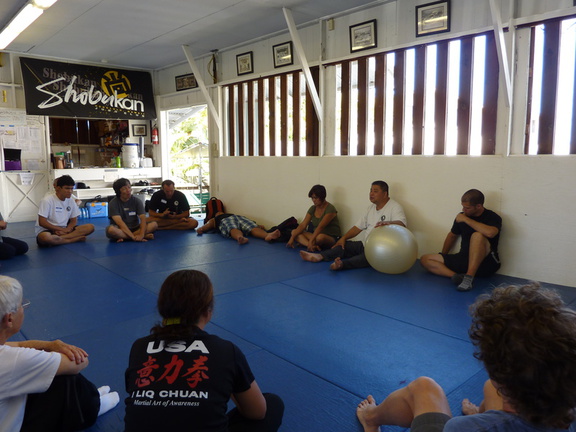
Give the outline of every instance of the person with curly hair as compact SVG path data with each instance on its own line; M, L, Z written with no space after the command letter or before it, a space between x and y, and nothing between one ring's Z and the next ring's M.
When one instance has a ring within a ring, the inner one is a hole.
M370 395L357 406L357 416L366 432L378 432L381 425L396 425L410 428L414 432L468 432L491 431L505 432L520 431L547 432L563 430L576 431L576 312L567 307L556 292L532 285L497 287L492 293L480 296L471 307L472 323L469 334L476 348L475 357L483 362L490 378L484 386L484 400L478 407L465 398L462 403L462 410L465 416L452 417L447 398L441 386L429 377L421 377L391 394L380 404Z

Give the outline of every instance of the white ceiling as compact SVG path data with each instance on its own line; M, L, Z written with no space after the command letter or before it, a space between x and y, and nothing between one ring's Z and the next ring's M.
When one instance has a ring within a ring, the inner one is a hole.
M189 45L194 57L202 56L215 49L223 49L270 34L288 30L282 9L287 6L292 12L296 25L313 22L345 11L379 3L373 0L59 0L8 46L7 51L25 54L92 63L107 62L112 65L148 69L158 69L186 61L181 45ZM27 0L0 0L0 28L4 27Z

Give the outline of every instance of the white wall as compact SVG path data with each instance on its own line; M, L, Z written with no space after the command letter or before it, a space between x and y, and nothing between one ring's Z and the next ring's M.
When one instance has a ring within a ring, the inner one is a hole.
M277 224L290 215L302 219L311 202L307 195L311 186L318 183L326 186L328 193L327 199L337 207L343 230L349 229L369 204L368 193L372 180L384 180L389 184L391 196L403 205L407 214L409 228L417 238L420 254L438 252L455 216L460 210L460 198L467 189L478 188L486 195L486 207L495 211L504 218L500 244L502 267L499 273L546 282L576 286L576 274L573 270L576 253L576 232L574 218L576 207L574 188L576 181L576 157L462 157L381 156L377 157L325 157L303 158L228 157L217 159L219 192L214 192L225 204L227 209L253 218L268 227Z
M292 215L301 220L310 204L307 194L312 185L319 183L327 187L329 200L338 208L343 229L347 230L368 206L368 190L372 181L382 179L389 183L392 197L404 205L410 227L418 241L420 254L439 251L455 215L460 209L460 197L468 188L478 188L486 194L486 207L498 212L504 219L500 247L503 264L500 273L546 282L576 286L576 272L572 269L576 256L576 199L576 156L522 156L525 102L527 30L517 31L515 53L507 53L518 62L512 113L507 107L501 85L497 132L497 156L480 157L410 156L343 157L215 157L211 165L212 193L223 200L229 210L252 217L264 225L271 226ZM321 23L313 23L299 30L310 65L323 64L349 58L349 26L374 18L378 20L378 48L361 54L369 54L490 29L492 21L488 1L466 0L452 1L452 32L421 38L415 38L415 5L428 4L429 0L399 0L385 3L372 8L334 17L335 29L322 34ZM292 68L274 69L272 65L272 45L288 40L288 32L219 53L219 67L223 84L286 71ZM572 0L545 2L538 0L514 1L516 22L527 22L576 13ZM205 102L199 91L195 90L182 95L168 92L159 97L159 110ZM249 76L236 77L235 55L253 50L255 73ZM173 76L187 72L185 66L161 71L162 80L173 80ZM510 0L498 2L505 26L511 11ZM325 87L324 100L327 116L331 111L328 101L333 96ZM211 142L223 147L213 123ZM331 142L322 142L323 154L330 154ZM217 90L213 85L211 95L218 106ZM333 124L328 116L324 123L325 128ZM325 138L334 136L325 130Z

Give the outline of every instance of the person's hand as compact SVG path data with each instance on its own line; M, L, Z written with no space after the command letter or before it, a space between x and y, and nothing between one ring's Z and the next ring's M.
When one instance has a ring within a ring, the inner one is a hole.
M389 225L392 223L388 221L380 221L375 224L375 227L386 226L384 225Z
M308 243L308 245L307 250L310 252L315 252L320 251L320 248L316 243L315 239L310 239Z
M341 249L345 249L345 244L346 240L344 238L340 238L332 247L333 248L335 248L339 246L343 248Z
M60 353L64 355L77 364L79 364L83 362L87 359L88 355L84 350L76 346L67 344L60 340L53 340L55 341L48 342L45 350L47 351Z
M7 222L5 221L0 221L0 230L2 230L6 229L7 225Z
M139 235L134 235L134 236L133 240L137 242L143 242L147 241L144 237L144 235L142 234L137 234Z

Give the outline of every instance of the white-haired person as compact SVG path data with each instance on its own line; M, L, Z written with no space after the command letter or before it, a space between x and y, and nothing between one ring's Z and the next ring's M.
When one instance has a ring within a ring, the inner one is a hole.
M59 340L49 341L32 340L13 342L8 342L9 338L19 332L24 319L24 310L31 303L23 299L23 290L19 280L6 276L0 276L0 430L4 432L51 431L58 432L82 430L94 424L98 416L115 407L119 401L119 395L106 386L97 389L93 384L79 373L88 366L88 354L81 348L67 344Z

